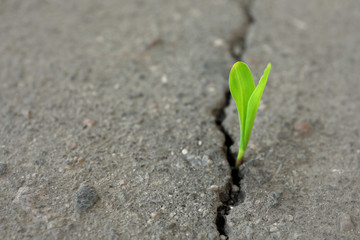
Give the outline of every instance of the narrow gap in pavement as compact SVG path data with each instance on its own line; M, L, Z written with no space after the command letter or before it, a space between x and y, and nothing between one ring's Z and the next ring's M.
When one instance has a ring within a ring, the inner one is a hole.
M223 125L223 122L226 117L225 109L229 106L231 98L230 90L227 90L224 95L225 100L221 108L217 109L216 114L216 123L218 127L225 137L225 149L228 162L231 168L231 177L229 181L229 188L227 193L224 193L226 196L222 202L222 204L217 210L216 224L220 235L221 239L228 239L226 224L226 215L228 215L230 210L232 206L235 206L243 202L245 197L245 193L241 191L240 184L242 177L240 170L235 170L234 167L236 159L232 154L230 148L234 144L233 140ZM251 14L250 10L253 0L248 0L245 4L241 5L241 9L242 9L246 17L246 21L241 27L233 36L229 44L229 51L231 55L236 61L241 60L244 53L246 49L246 39L248 30L251 25L255 20Z

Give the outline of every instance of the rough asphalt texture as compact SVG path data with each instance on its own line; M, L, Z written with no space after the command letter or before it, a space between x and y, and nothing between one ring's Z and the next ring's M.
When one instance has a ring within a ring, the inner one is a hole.
M224 137L215 124L214 110L223 104L227 85L227 73L233 62L226 43L244 22L241 6L237 1L184 1L172 2L165 0L141 1L51 1L1 1L0 22L1 144L1 160L6 166L0 165L0 239L219 239L219 234L215 222L217 211L229 187L230 169L224 151Z
M247 3L230 0L170 1L162 0L140 1L91 0L63 1L16 0L0 2L0 239L222 239L215 223L218 207L228 200L228 192L232 185L223 134L216 124L216 114L226 101L227 77L235 56L242 56L241 41L246 38L245 59L258 79L270 59L273 67L263 98L241 172L243 176L240 186L246 199L234 205L226 217L225 232L229 239L357 239L360 234L360 147L359 139L360 105L360 56L358 23L360 19L360 4L356 1L311 1L256 0L250 9L255 20L249 27ZM230 102L223 125L235 142L231 150L236 154L238 141L238 125L235 105Z
M272 62L273 68L264 94L242 170L244 176L240 186L245 193L245 201L233 208L227 218L227 233L231 239L360 239L360 128L360 36L359 32L360 12L360 1L354 1L308 1L294 1L278 0L273 1L257 0L252 7L252 13L256 22L249 28L245 58L258 80L268 61ZM234 101L228 109L224 125L235 140L233 151L237 151L238 138L237 115Z

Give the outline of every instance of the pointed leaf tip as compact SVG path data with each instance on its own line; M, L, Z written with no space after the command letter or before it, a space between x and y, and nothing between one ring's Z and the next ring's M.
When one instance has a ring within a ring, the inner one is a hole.
M245 63L241 62L236 62L233 66L230 72L229 81L230 92L236 103L237 108L239 116L240 126L240 131L241 139L243 139L245 134L245 130L246 116L248 105L249 99L255 88L255 84L253 79L252 74L249 68Z
M266 85L267 81L271 68L271 63L269 63L264 71L264 73L260 79L258 85L250 97L248 104L246 116L245 131L244 137L243 141L241 141L242 146L240 146L244 149L246 149L248 143L251 135L251 133L253 126L257 113L258 108L262 95Z

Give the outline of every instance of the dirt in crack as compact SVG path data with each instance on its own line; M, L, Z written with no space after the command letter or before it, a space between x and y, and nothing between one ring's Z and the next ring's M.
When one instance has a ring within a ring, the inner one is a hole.
M231 97L229 90L225 94L225 99L224 103L221 108L217 110L216 115L216 123L218 127L225 137L225 144L227 159L232 170L231 173L231 177L228 184L228 192L224 193L226 197L221 197L222 201L222 205L218 207L217 212L216 222L218 233L228 239L226 231L226 215L228 215L230 210L232 206L235 206L243 202L245 197L245 193L241 191L240 182L243 176L240 171L234 169L235 162L235 158L232 154L230 148L234 142L224 127L223 122L226 116L225 110L229 105ZM246 38L249 27L254 22L254 18L251 14L250 10L253 0L245 0L241 7L246 17L246 21L241 27L233 36L229 44L229 51L232 57L236 60L240 60L242 57L246 49Z
M216 118L216 123L220 130L225 136L225 144L227 159L232 170L231 173L231 177L228 186L228 191L222 199L224 199L221 206L217 210L217 214L216 221L217 229L219 233L227 238L226 229L225 230L226 222L225 216L229 213L231 206L234 206L244 201L244 195L241 191L240 186L240 182L242 177L239 170L234 170L235 161L235 157L231 154L230 148L234 142L222 124L225 117L225 110L228 106L231 98L230 93L231 92L227 92L224 105L217 111Z

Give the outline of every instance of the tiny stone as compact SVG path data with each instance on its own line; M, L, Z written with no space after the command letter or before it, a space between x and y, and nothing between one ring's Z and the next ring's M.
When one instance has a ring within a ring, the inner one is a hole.
M222 240L226 240L228 238L224 235L220 235L220 239Z
M83 184L82 184L76 193L75 193L73 202L74 206L75 209L79 212L85 211L95 204L99 197L94 187L90 186L85 183Z
M85 160L85 158L81 157L78 158L78 163L83 163Z
M83 128L85 128L89 127L89 128L94 126L95 122L94 124L94 121L88 118L85 118L83 122Z
M240 188L238 186L234 185L232 185L232 191L235 192L239 192L240 190Z
M153 218L157 216L159 214L156 212L154 212L149 215Z
M273 225L270 229L271 234L272 233L278 231L278 228L274 226Z
M182 152L183 155L185 155L189 152L188 151L187 149L183 149Z
M212 164L212 160L210 159L208 155L204 155L202 158L202 161L208 165L211 165Z
M219 38L220 39L215 39L214 42L214 46L219 47L219 46L223 46L224 44L224 40Z
M352 222L351 217L349 214L343 213L339 216L340 231L344 232L346 231L350 231L354 229L354 226Z
M163 75L161 79L161 82L165 84L168 82L167 76L165 75Z
M253 144L249 144L249 148L253 150L258 150L258 147L257 146Z
M4 163L0 163L0 176L4 175L6 171L7 165Z
M266 104L265 104L261 102L260 103L258 108L260 112L261 111L262 111L266 109L267 108Z
M216 185L211 185L210 188L211 191L217 191L219 187Z
M302 122L295 125L295 132L296 130L295 136L301 136L309 134L311 130L311 126L310 123L306 122Z
M28 119L30 119L32 115L31 116L31 111L27 109L22 110L21 112L25 118L26 117Z

